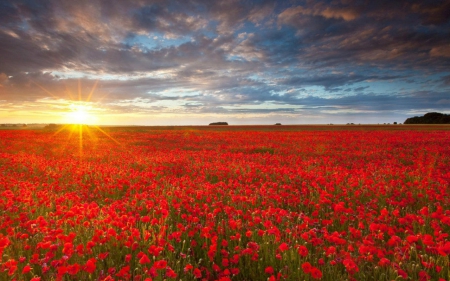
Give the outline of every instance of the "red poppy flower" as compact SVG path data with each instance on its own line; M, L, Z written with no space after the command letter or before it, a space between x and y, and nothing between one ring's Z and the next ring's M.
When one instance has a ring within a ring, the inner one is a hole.
M96 259L94 258L90 258L92 259L89 259L86 263L84 267L84 270L89 273L93 273L95 271L96 267Z
M310 272L311 276L315 279L321 279L322 277L322 273L318 268L314 267L310 270Z
M282 252L286 251L290 248L289 247L287 243L284 243L280 244L278 249Z
M26 274L26 273L30 272L31 268L29 265L27 265L23 268L22 273L22 274Z
M312 267L310 263L309 262L305 262L302 264L302 268L305 273L309 274L311 271Z
M151 262L151 261L148 257L147 255L143 254L139 261L140 264L146 264Z
M306 246L302 245L301 244L298 248L298 252L302 257L306 257L308 254L308 250Z
M270 275L274 274L274 269L270 266L269 266L265 268L265 273L270 274Z
M197 268L195 268L193 272L194 277L197 278L201 278L202 276L201 270Z

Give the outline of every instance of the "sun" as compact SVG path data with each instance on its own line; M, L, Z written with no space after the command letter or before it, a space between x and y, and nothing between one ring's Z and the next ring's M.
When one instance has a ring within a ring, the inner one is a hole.
M55 136L64 131L68 131L68 141L70 141L73 135L78 135L78 143L79 153L78 153L80 161L83 159L83 139L87 136L95 140L99 140L95 136L94 130L99 132L122 147L121 143L114 138L107 132L105 132L102 128L98 126L99 119L101 119L101 115L98 115L102 110L96 106L96 103L91 102L91 98L97 86L98 81L95 82L86 100L82 98L81 83L82 82L78 81L78 99L72 95L70 90L67 88L67 94L69 95L69 99L61 99L37 83L33 82L35 84L44 91L49 94L59 102L64 110L60 113L61 120L64 124L61 126L57 126L51 127L49 123L49 128L58 128L53 135Z
M71 111L67 113L67 119L70 123L75 124L91 124L95 121L95 117L89 112L91 108L89 106L79 103L74 103L69 106Z

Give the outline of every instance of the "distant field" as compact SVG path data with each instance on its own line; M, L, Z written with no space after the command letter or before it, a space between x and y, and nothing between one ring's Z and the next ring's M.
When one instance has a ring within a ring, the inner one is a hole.
M156 130L190 130L213 131L362 131L385 130L392 131L409 130L418 131L443 130L450 130L450 125L446 124L427 124L391 125L365 124L357 125L359 124L349 125L341 124L331 125L321 124L317 125L283 125L279 126L273 125L229 125L225 126L217 125L213 126L205 125L198 125L186 126L182 125L178 126L104 126L100 125L99 127L106 131L125 131L129 132L136 131L142 132ZM45 125L34 125L36 126L20 127L0 127L0 130L39 130L44 129ZM86 125L95 129L96 125ZM63 125L58 125L58 127L50 130L56 130Z
M210 126L206 125L204 126L104 126L106 127L100 126L102 129L110 131L141 131L164 130L191 130L214 131L370 131L377 130L398 131L411 130L416 131L450 130L450 125L283 125L279 126L273 125L239 125L217 126Z

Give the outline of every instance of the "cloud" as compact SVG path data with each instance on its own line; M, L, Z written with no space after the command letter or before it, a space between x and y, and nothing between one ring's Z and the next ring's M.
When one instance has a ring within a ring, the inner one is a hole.
M351 73L347 75L341 74L322 75L306 76L294 76L287 78L279 79L278 82L279 84L293 86L313 86L313 85L326 87L324 89L331 89L335 87L347 85L351 85L358 82L369 81L379 81L392 80L397 79L402 77L400 76L393 76L387 75L383 76L375 75L363 75ZM361 87L357 90L362 90L369 87Z
M4 83L8 80L8 76L4 73L0 73L0 85Z
M309 8L301 6L293 7L287 9L281 13L278 17L281 23L288 24L294 24L297 22L297 18L301 17L304 15L321 16L328 19L342 19L346 21L351 21L358 17L359 13L354 9L350 7L345 7L339 8L327 6L323 3L317 3Z
M366 89L371 88L368 86L364 86L366 87L358 87L352 90L355 92L361 92Z
M433 57L443 57L450 58L450 43L449 45L443 46L439 46L431 48L430 52L430 56Z
M132 15L132 24L136 27L143 33L148 33L155 31L164 33L166 37L176 37L187 33L194 32L207 27L208 23L205 19L198 15L196 16L191 16L186 13L177 11L170 11L168 7L161 3L156 3L154 4L145 5L135 10Z
M450 18L450 2L446 1L428 1L426 2L421 2L412 4L411 10L420 14L422 18L422 23L429 25L438 25L448 23Z
M303 5L287 8L278 15L278 26L289 26L296 29L299 41L304 43L299 46L301 50L297 57L305 63L324 66L336 66L346 64L360 65L361 64L374 65L381 67L407 68L412 67L426 69L431 65L439 67L440 71L449 65L448 58L442 59L447 53L447 47L450 43L448 31L427 25L418 28L424 21L423 17L441 13L436 9L421 9L415 8L418 4L421 8L420 1L389 1L376 1L366 5L359 1L348 0L345 5L338 2L318 1L311 5ZM350 13L346 18L341 11L346 11ZM443 27L445 23L440 21L436 23ZM325 11L330 11L325 15Z
M444 85L445 85L449 86L450 84L450 75L448 75L441 78L441 79Z
M442 77L441 87L448 87L448 70L450 66L449 4L445 1L360 1L354 0L332 1L281 1L259 0L250 1L206 0L167 1L155 0L107 1L100 0L84 1L55 0L33 1L2 1L0 12L0 98L12 103L31 102L45 98L56 99L75 99L79 80L85 94L99 80L93 101L135 111L146 104L151 112L157 110L168 111L183 108L188 112L211 112L258 113L271 112L298 113L301 108L308 107L312 110L324 107L342 110L358 109L385 111L381 105L393 110L397 101L399 108L431 108L442 109L448 99L435 93L418 98L409 87L416 85L433 90L436 81L425 76ZM295 110L288 106L299 106Z

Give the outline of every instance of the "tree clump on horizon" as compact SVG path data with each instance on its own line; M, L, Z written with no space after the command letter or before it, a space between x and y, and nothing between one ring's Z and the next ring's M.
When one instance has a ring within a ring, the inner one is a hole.
M228 125L228 123L226 122L214 122L212 123L208 124L210 125Z
M446 114L435 112L430 112L432 113L427 113L423 116L417 116L409 118L408 117L404 123L405 124L450 124L450 114Z

